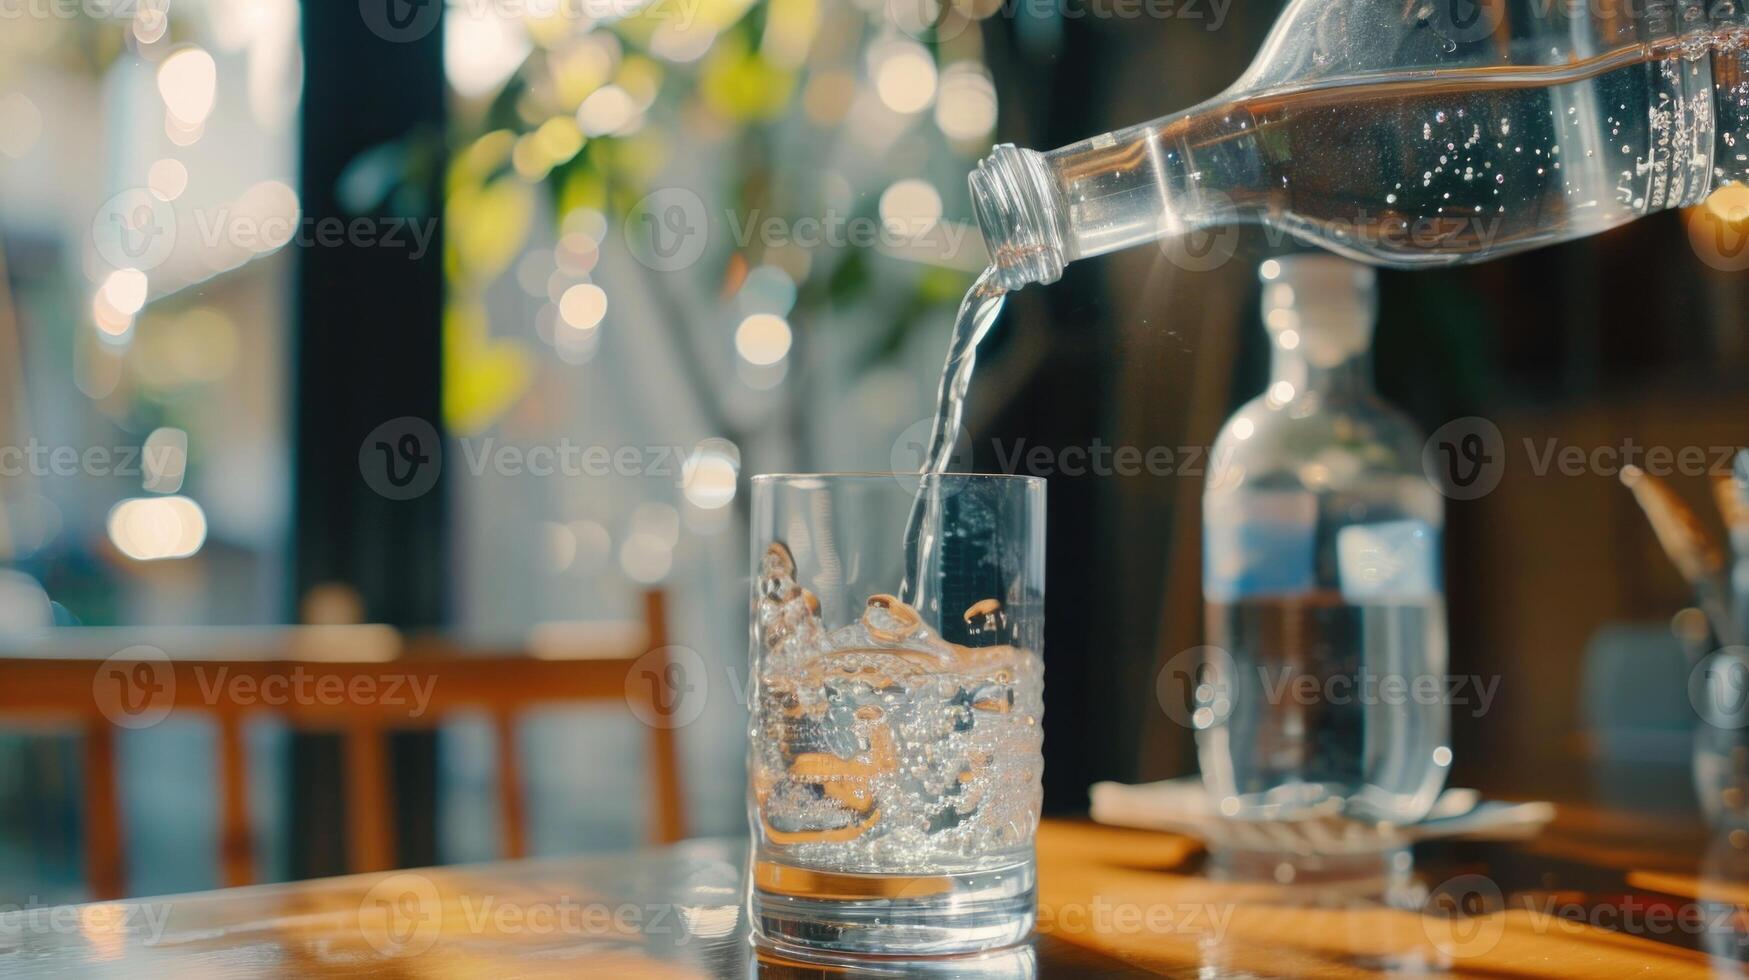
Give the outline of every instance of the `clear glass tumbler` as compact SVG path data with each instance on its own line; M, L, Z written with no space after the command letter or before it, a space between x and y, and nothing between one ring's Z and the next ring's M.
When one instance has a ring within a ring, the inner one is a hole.
M749 903L757 942L797 953L909 956L972 953L1015 944L1030 934L1035 914L1034 840L1040 809L1045 492L1043 479L1015 476L848 474L755 476L752 497L752 658L749 807L754 849Z

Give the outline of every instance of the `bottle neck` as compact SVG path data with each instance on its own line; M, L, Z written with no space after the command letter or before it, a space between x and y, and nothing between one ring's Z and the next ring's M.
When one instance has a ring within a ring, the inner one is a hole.
M1308 358L1303 350L1283 348L1278 337L1271 358L1269 387L1265 396L1286 402L1311 392L1325 398L1346 401L1364 397L1372 392L1371 358L1368 352L1357 353L1335 364L1321 365Z
M1205 147L1202 156L1220 156L1227 141L1210 137L1228 127L1217 107L1210 103L1173 116L1099 136L1044 153L1002 143L971 174L969 182L977 220L1005 289L1056 281L1067 263L1238 219L1246 189L1215 185L1214 176L1245 172L1220 159L1190 159L1189 145Z

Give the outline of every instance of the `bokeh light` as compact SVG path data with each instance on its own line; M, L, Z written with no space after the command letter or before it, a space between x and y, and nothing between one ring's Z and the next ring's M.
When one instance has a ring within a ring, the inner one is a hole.
M710 510L724 507L734 500L736 493L739 468L739 453L733 443L723 439L710 439L699 442L686 462L683 473L683 493L688 503L700 509Z
M188 434L183 430L170 427L162 427L153 431L142 444L141 463L143 474L143 489L153 493L174 494L182 488L188 462Z
M35 146L41 135L43 122L41 112L29 98L20 93L14 92L0 99L0 154L15 159L21 158Z
M922 179L910 178L894 182L884 191L879 202L879 213L884 224L913 237L926 231L940 220L942 213L942 201L934 186Z
M458 94L471 98L493 93L524 63L533 47L523 27L490 5L477 7L464 5L451 9L445 19L443 56L446 76Z
M559 303L559 310L562 321L570 327L581 330L592 330L600 324L605 315L608 305L607 293L600 287L589 282L570 286L563 294Z
M881 102L895 113L912 114L927 108L935 98L937 79L935 63L929 52L919 44L904 40L893 40L880 45L871 51L871 72Z
M951 139L970 142L986 138L994 128L997 120L997 97L993 82L984 67L976 62L962 61L946 67L941 76L939 95L935 111L935 120L942 132Z
M184 495L125 499L111 509L107 524L110 540L121 553L139 562L183 558L196 554L204 544L207 536L207 522L204 512L196 502Z
M632 96L623 88L617 85L605 85L589 95L578 108L577 121L586 135L593 136L625 132L630 128L639 110Z
M783 317L767 313L754 313L743 319L736 331L734 340L737 353L750 364L758 366L772 365L782 361L788 355L792 342L792 333L790 325Z
M177 160L170 158L164 158L153 163L148 171L147 186L149 191L161 200L168 202L177 199L187 187L188 173L185 166Z
M175 51L160 64L157 74L157 86L170 117L184 130L196 129L203 124L213 109L216 95L217 67L211 55L198 46L188 46Z
M113 271L105 280L101 288L101 296L109 310L126 317L131 317L142 309L147 301L149 286L148 277L140 270L129 268Z

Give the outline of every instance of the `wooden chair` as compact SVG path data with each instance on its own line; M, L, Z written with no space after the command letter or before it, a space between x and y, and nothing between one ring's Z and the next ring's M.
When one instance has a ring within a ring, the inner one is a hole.
M642 716L648 732L651 839L662 844L682 838L685 824L674 729L664 722L673 706L663 592L645 593L642 624L593 624L543 631L519 648L464 646L436 636L402 636L386 626L321 626L242 630L158 631L114 628L62 630L29 649L0 653L0 719L78 720L83 727L87 872L93 898L112 899L126 894L122 820L115 757L115 727L138 727L176 711L213 716L216 724L221 883L228 887L254 882L243 724L252 714L274 714L296 728L342 732L350 869L358 873L391 868L395 846L384 736L390 730L435 725L457 710L486 710L497 734L497 792L506 858L526 855L525 816L515 725L519 713L536 704L618 701ZM389 696L391 679L410 675L429 683L429 701L420 717L409 717L406 691ZM254 691L250 697L213 697L214 678L223 676L226 691ZM379 696L355 697L367 689Z

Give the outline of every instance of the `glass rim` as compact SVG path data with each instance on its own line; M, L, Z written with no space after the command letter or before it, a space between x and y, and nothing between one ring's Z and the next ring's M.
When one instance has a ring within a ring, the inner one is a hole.
M1024 474L960 472L949 472L924 474L901 471L840 471L836 472L782 472L755 474L749 478L752 483L776 483L808 479L839 481L933 479L976 480L985 480L1044 486L1047 482L1046 477Z

